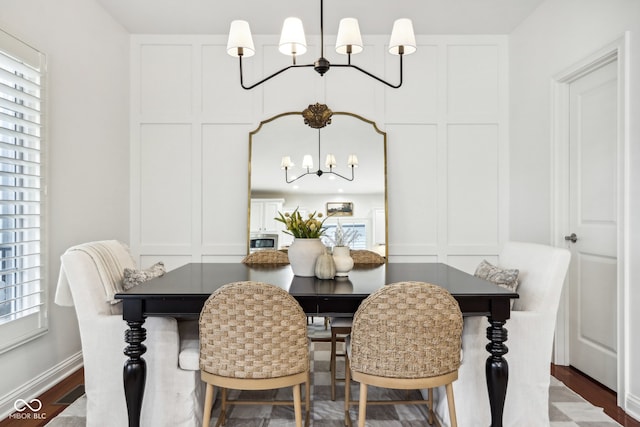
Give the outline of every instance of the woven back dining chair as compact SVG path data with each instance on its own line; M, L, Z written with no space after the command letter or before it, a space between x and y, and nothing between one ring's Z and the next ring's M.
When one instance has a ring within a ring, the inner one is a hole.
M433 395L429 393L427 400L366 401L368 386L406 390L431 389L445 384L452 426L457 426L452 384L456 380L460 361L461 337L463 320L457 301L444 289L436 285L419 282L400 282L382 287L363 301L353 319L352 331L347 346L345 392L345 422L350 426L349 406L359 403L358 426L365 427L366 404L427 404L429 424L434 422ZM350 401L350 379L360 382L359 401Z
M354 262L354 268L361 266L366 266L381 265L386 262L386 258L376 252L369 250L351 250L350 254Z
M251 404L294 405L296 427L302 427L302 410L300 384L305 384L306 423L309 423L310 397L309 350L305 314L299 304L287 291L272 285L256 282L247 281L227 284L215 291L207 300L201 312L199 323L200 331L200 360L201 378L207 384L206 389L203 427L209 426L215 386L221 388L221 410L216 426L224 423L228 405ZM293 401L228 400L226 389L245 390L268 390L291 386L293 393Z
M247 264L266 264L285 265L289 264L288 254L282 251L278 250L268 249L264 249L266 250L261 250L251 253L243 258L242 263Z
M331 400L336 400L336 384L345 380L345 378L339 378L337 372L337 357L345 357L345 352L338 352L338 343L342 343L347 335L351 333L352 317L331 317L328 321L331 333L330 338L331 345L330 360L331 390ZM376 252L369 250L351 250L350 255L354 262L354 269L363 268L369 268L385 264L386 258Z

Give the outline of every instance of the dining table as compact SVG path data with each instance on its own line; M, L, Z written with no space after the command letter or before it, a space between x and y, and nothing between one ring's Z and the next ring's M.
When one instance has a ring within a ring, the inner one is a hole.
M487 316L488 355L485 370L491 413L491 427L501 427L508 380L508 364L504 357L508 350L505 344L507 337L506 322L510 316L510 302L519 294L443 263L387 263L381 265L354 268L347 276L334 279L322 279L294 275L289 265L248 265L241 263L189 263L123 292L115 294L115 298L123 301L123 318L127 325L124 354L128 357L124 366L123 376L124 388L130 427L139 427L141 410L145 387L146 365L143 356L147 352L155 349L145 347L146 331L144 327L145 318L152 316L168 316L178 318L197 318L205 302L213 292L225 284L242 281L256 281L272 284L287 290L299 303L308 316L323 316L346 317L353 316L362 301L378 289L388 284L409 281L427 282L444 287L456 299L464 316Z

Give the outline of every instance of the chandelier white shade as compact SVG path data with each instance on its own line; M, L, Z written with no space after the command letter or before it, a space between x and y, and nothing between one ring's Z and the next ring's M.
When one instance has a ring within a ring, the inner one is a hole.
M325 166L329 168L332 168L337 166L335 155L331 154L328 154L326 157Z
M351 55L363 52L363 43L357 19L349 17L341 19L336 40L336 52L348 56L347 63L331 64L324 56L324 19L323 0L320 0L320 57L312 63L304 64L296 64L296 57L304 54L308 50L302 21L298 18L292 17L286 18L283 25L279 45L279 51L283 54L292 57L292 64L277 71L251 85L245 85L243 75L242 60L256 54L249 26L246 21L238 20L231 23L227 48L227 54L239 58L240 81L241 87L248 90L256 87L291 68L306 67L311 67L322 76L332 67L348 67L356 70L392 88L399 88L403 82L403 56L416 52L416 43L411 19L397 19L394 23L389 46L389 53L399 56L399 84L391 83L351 63Z
M336 52L345 55L349 53L353 54L357 54L363 51L363 44L357 19L353 18L343 18L340 22L339 28L336 41Z
M239 56L250 57L255 54L255 49L248 21L239 20L235 20L231 22L227 48L227 53L232 56Z
M294 166L294 164L291 160L290 156L284 156L283 158L282 156L281 167L283 169L290 168Z
M283 54L291 56L303 55L307 50L306 40L302 21L298 18L294 17L287 17L283 24L279 45L279 51Z
M417 50L415 37L412 22L410 19L397 19L394 23L389 45L389 53L396 55L408 55L415 52Z
M302 168L308 170L313 168L313 161L312 156L307 154L308 155L304 155L302 164Z

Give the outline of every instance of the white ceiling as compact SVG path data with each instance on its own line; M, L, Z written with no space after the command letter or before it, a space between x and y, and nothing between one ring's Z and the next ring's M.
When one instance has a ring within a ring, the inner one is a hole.
M283 20L288 16L297 16L303 20L307 34L319 34L320 0L95 0L131 33L142 34L228 34L229 23L234 19L249 20L253 34L279 34ZM325 34L335 34L340 18L350 16L358 18L362 34L390 34L394 19L406 17L412 18L416 34L508 34L524 20L543 0L406 0L382 1L360 0L328 0L324 2L325 16Z

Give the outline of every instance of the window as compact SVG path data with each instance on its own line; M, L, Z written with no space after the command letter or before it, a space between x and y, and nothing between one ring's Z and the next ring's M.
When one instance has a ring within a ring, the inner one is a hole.
M356 250L361 249L367 249L367 234L366 225L363 223L351 223L349 224L341 224L342 228L345 232L352 230L355 235L355 237L349 244L350 249ZM326 230L325 234L322 238L323 243L327 246L331 247L333 244L332 240L327 237L328 236L332 238L335 235L337 224L329 224L325 223Z
M0 337L0 352L5 351L46 332L46 299L43 293L43 236L44 190L42 156L42 125L44 55L29 46L0 30Z

